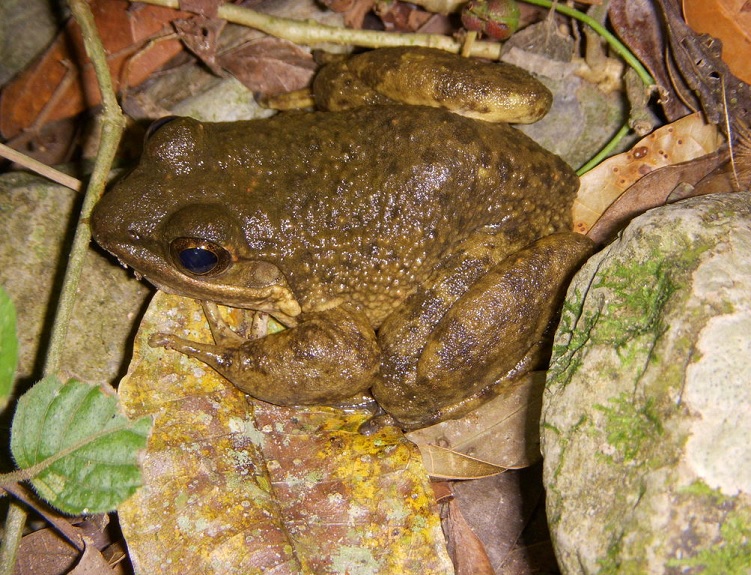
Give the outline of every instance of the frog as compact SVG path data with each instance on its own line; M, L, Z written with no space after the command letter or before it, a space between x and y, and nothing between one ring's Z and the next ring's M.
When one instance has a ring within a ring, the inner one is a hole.
M317 110L286 111L264 119L209 123L185 117L169 119L152 126L137 166L106 193L92 211L91 228L96 242L161 290L201 301L215 343L199 343L170 334L152 334L149 345L185 354L213 368L241 391L259 400L285 406L344 405L373 397L386 421L407 431L464 416L543 364L550 329L569 279L594 248L587 238L572 231L571 210L579 180L568 164L508 124L533 121L545 114L552 96L536 78L509 65L476 60L429 48L376 49L324 67L313 82ZM285 329L258 337L242 337L223 321L218 304L271 315Z

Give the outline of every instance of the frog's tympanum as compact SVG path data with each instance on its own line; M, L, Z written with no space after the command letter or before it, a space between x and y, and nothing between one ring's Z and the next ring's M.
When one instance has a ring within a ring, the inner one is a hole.
M570 210L579 180L564 162L506 124L477 119L499 112L494 119L530 121L544 113L551 97L541 85L521 71L494 63L481 63L427 49L392 49L375 51L323 72L315 84L329 88L328 106L336 111L283 113L269 119L212 124L181 117L162 124L149 136L139 165L99 202L91 219L95 240L162 290L209 302L267 312L289 329L252 340L243 339L223 324L214 305L204 305L217 344L199 344L161 333L152 337L151 344L174 349L207 363L252 397L283 405L341 404L368 391L397 424L408 430L465 414L536 364L542 339L566 280L591 248L588 240L571 232ZM362 105L344 110L344 93L356 91ZM366 83L387 95L364 96ZM393 102L394 94L403 95L410 105ZM507 115L512 108L522 106L521 117ZM343 87L333 87L331 78L343 79ZM380 56L391 62L379 67ZM503 84L509 74L512 90Z

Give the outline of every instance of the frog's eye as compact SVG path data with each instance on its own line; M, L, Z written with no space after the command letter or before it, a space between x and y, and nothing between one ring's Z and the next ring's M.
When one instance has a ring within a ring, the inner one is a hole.
M222 247L210 241L198 238L177 238L171 242L170 249L173 260L178 267L192 275L209 276L215 276L226 270L231 263L231 257L228 251Z

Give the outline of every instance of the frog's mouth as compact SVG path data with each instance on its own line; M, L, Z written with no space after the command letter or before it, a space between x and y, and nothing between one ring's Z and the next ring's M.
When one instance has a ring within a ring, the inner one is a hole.
M271 315L286 327L297 325L296 317L301 313L301 308L283 274L274 265L261 261L235 261L219 275L211 277L196 275L177 269L168 253L164 253L159 242L142 239L125 241L101 240L94 230L94 237L100 245L115 256L123 267L132 269L138 279L144 279L163 292L198 300L211 301L226 306L265 312Z

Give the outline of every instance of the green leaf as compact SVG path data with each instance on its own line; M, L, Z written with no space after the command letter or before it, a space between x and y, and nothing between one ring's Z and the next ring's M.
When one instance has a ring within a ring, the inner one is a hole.
M141 483L141 476L137 461L138 451L144 448L151 425L151 417L145 417L133 422L120 413L117 396L106 393L99 387L72 379L64 384L55 376L47 376L19 399L11 430L11 450L17 464L22 469L29 469L38 465L44 468L40 471L35 470L31 482L41 497L62 511L71 514L109 512L130 496Z
M18 358L18 340L16 330L16 311L11 299L2 287L0 287L0 412L6 407L12 392L14 379Z

